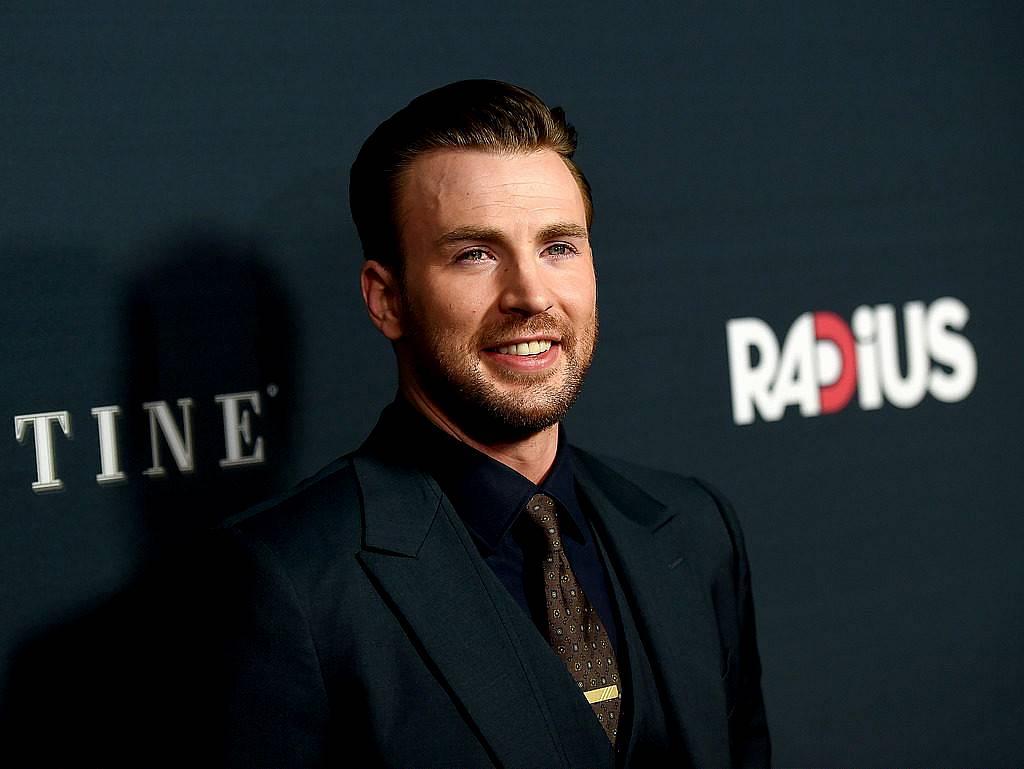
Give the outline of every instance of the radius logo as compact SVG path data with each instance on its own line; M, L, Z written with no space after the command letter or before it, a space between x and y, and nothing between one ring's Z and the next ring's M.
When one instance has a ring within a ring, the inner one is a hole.
M788 406L797 406L801 417L838 412L855 400L862 410L880 409L885 402L904 409L918 405L929 393L937 400L949 403L963 400L974 390L978 362L973 345L961 332L969 319L969 310L961 300L944 296L927 305L920 301L907 302L902 308L902 344L897 325L897 308L889 303L855 308L850 323L831 311L804 312L790 325L781 347L772 327L757 317L730 319L726 325L733 417L737 425L754 423L756 416L767 422L781 420Z

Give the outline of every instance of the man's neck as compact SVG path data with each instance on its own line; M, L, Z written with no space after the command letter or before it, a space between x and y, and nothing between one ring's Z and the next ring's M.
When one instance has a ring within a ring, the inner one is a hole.
M473 439L416 388L401 387L401 393L411 405L437 427L456 439L511 468L536 484L541 483L550 471L557 453L559 429L558 423L522 439L505 443L483 444Z

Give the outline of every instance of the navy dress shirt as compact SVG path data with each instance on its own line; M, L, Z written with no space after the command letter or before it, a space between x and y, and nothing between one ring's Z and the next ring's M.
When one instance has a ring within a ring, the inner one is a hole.
M524 511L528 501L535 493L542 492L554 499L558 508L564 551L577 580L606 627L614 650L619 652L619 630L606 569L578 498L571 460L568 455L564 426L559 425L559 440L555 460L546 478L538 485L509 467L445 433L400 397L388 408L395 409L396 422L402 426L403 438L409 442L450 501L472 536L483 559L546 638L548 634L542 570L535 549L536 536ZM535 563L529 560L531 552L537 559Z

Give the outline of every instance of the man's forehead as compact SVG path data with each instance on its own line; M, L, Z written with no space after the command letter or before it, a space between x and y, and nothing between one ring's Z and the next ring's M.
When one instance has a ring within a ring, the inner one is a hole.
M525 216L536 220L552 219L576 221L585 228L585 208L578 184L562 158L556 152L547 149L511 154L472 149L443 149L424 154L415 160L407 171L400 191L399 202L403 220L418 219L420 224L432 223L440 227L457 226L473 220L501 220Z

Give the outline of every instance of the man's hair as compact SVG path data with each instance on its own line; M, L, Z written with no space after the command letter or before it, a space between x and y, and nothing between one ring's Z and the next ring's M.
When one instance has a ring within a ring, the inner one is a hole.
M400 274L403 266L397 204L404 175L419 155L441 149L479 149L491 152L512 154L551 149L561 156L578 184L583 198L588 229L593 215L590 185L572 159L577 145L576 131L567 121L562 107L549 108L533 93L517 86L495 80L465 80L452 83L419 96L380 125L365 142L352 166L350 176L350 207L366 259L374 259Z

